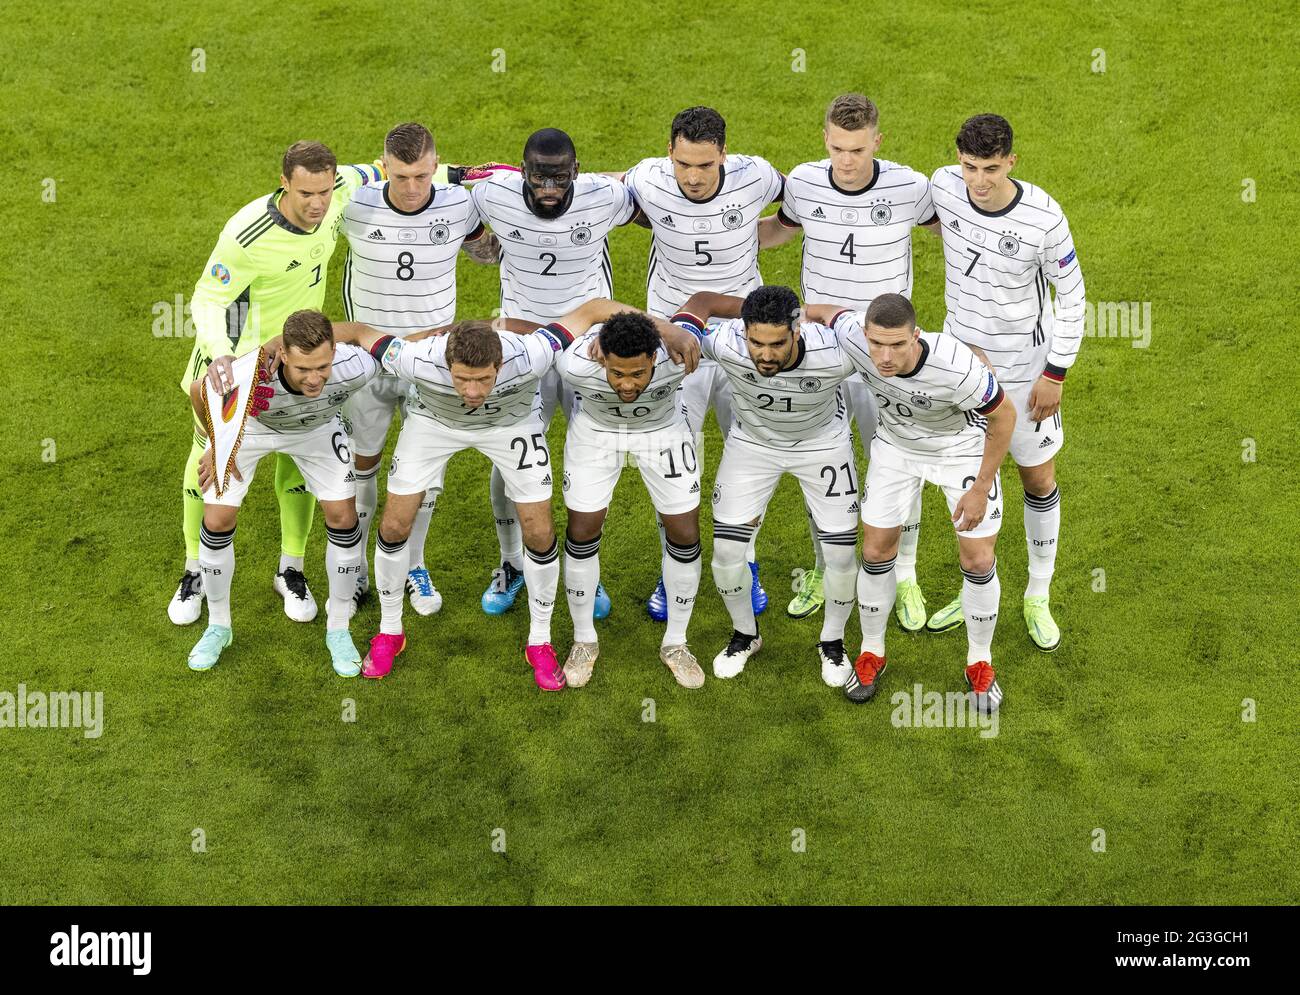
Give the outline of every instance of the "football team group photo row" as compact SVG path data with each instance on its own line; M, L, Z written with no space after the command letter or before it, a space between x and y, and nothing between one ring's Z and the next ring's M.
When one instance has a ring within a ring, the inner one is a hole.
M584 171L569 133L546 127L524 138L519 164L451 165L419 122L391 127L378 158L350 166L319 141L298 141L283 153L278 188L251 200L225 224L197 282L192 304L196 340L182 379L194 435L183 478L184 570L167 612L176 625L207 621L187 660L192 670L252 665L234 645L232 590L239 509L259 467L274 477L282 549L272 582L290 620L315 625L319 608L304 574L317 504L324 521L325 655L339 677L382 678L438 650L439 568L469 569L454 528L431 529L453 455L474 450L492 466L474 484L494 518L500 557L483 565L482 613L504 617L523 595L528 618L518 622L521 654L542 691L580 688L592 680L602 647L596 624L618 607L664 629L658 655L680 687L702 688L707 676L690 645L711 644L713 678L736 679L763 645L759 624L809 626L809 665L853 703L871 701L886 679L889 618L908 634L966 628L967 658L952 660L952 676L980 714L994 714L1004 701L993 652L1001 598L996 539L1008 514L1000 471L1013 465L1022 485L1027 571L1018 608L1032 645L1051 653L1063 639L1049 603L1061 519L1055 460L1064 440L1061 393L1084 336L1085 292L1069 226L1058 201L1017 174L1011 122L992 112L954 121L949 160L923 172L882 156L879 110L866 96L848 92L809 112L809 134L821 125L825 157L793 165L729 150L723 116L705 105L680 111L665 129L667 142L624 170ZM601 534L623 470L637 473L653 506L661 546L660 579L642 605L614 606L600 579ZM768 604L755 545L782 476L797 480L809 528L805 562L788 605ZM925 484L943 493L955 535L954 600L930 612L915 573ZM645 295L615 294L609 241L630 224L651 232ZM922 330L913 307L913 243L944 256L943 329ZM457 268L464 258L500 270L500 307L481 315L457 308ZM802 238L800 287L765 284L759 271L764 250ZM690 628L706 556L731 632ZM324 314L330 259L343 242L342 322ZM351 633L354 616L374 597L379 624L363 653ZM710 409L725 443L715 466L704 467L702 439ZM553 643L552 619L561 581L573 627L571 640ZM557 416L564 423L563 452L552 452L546 435ZM861 633L856 654L844 644L855 604ZM711 519L711 543L702 544L701 503ZM868 459L860 471L853 428ZM552 511L557 486L565 513Z

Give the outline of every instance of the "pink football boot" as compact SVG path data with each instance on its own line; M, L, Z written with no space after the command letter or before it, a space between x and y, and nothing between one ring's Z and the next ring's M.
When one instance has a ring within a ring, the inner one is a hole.
M533 669L535 680L539 688L546 691L556 691L564 689L566 685L566 678L551 643L531 644L526 646L525 659Z
M362 675L367 678L380 679L386 676L391 672L395 658L404 650L406 643L404 634L389 634L379 633L370 641L370 648L363 662Z

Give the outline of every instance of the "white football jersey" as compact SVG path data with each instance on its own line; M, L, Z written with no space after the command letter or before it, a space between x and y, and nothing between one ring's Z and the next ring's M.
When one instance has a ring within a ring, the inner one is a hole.
M344 211L342 226L350 247L343 275L344 310L350 321L362 322L395 336L452 323L456 308L456 262L462 243L482 237L484 227L466 189L453 185L434 185L431 199L424 209L408 214L390 204L386 183L360 188Z
M627 189L615 179L600 174L581 173L573 183L571 204L558 218L544 219L531 212L524 199L525 182L521 173L501 172L475 184L471 193L476 208L495 233L503 251L500 271L502 316L544 323L554 321L591 299L613 297L613 280L607 240L610 230L631 221L636 207Z
M733 423L731 430L755 445L785 450L798 449L808 451L837 448L849 434L848 414L838 386L856 371L831 329L812 323L801 324L797 359L793 366L769 378L759 373L747 350L744 322L740 319L712 321L702 330L683 316L677 323L700 338L702 355L717 362L727 376L732 395Z
M246 432L257 434L284 434L310 431L332 420L350 396L366 386L379 372L379 363L362 348L339 342L335 347L332 369L321 393L315 397L308 397L290 387L285 380L283 365L273 376L270 384L275 391L266 410L247 422Z
M457 429L499 427L518 424L530 418L537 395L539 382L571 339L563 329L543 328L525 335L500 332L503 359L496 383L483 404L476 408L467 408L454 386L446 356L448 337L444 335L410 342L397 338L390 339L379 355L384 369L412 383L416 392L409 409L415 414L429 417L447 427Z
M624 403L609 384L604 367L588 358L587 349L599 333L599 324L579 338L556 359L556 367L565 384L572 388L577 400L575 415L594 431L619 433L655 431L685 423L678 390L685 375L685 367L674 363L661 344L654 356L654 370L648 385L635 402Z
M948 333L921 332L921 359L911 373L882 377L870 357L862 313L847 310L839 312L830 322L837 338L877 401L879 420L875 438L907 458L943 462L982 456L989 413L1003 401L1003 391L994 373L987 368L964 343Z
M911 298L913 277L912 228L932 221L935 215L928 177L908 167L876 158L871 182L858 191L845 191L835 184L829 159L797 165L787 178L783 203L777 216L783 225L803 227L801 293L805 304L833 304L865 310L876 296L891 292Z
M931 183L935 207L941 221L945 259L947 315L944 330L987 353L1002 384L1010 387L1035 381L1049 364L1061 374L1074 362L1083 337L1084 286L1068 223L1059 205L1036 185L1013 179L1017 192L1010 205L997 212L986 212L971 203L959 165L942 167L934 173ZM1055 316L1048 284L1055 288L1057 296Z
M683 193L675 177L670 158L646 158L627 171L624 182L631 189L653 232L647 279L647 312L663 318L671 318L695 292L707 291L744 297L762 283L758 265L758 222L765 207L782 197L785 177L763 158L743 155L726 156L718 191L704 201L692 201Z

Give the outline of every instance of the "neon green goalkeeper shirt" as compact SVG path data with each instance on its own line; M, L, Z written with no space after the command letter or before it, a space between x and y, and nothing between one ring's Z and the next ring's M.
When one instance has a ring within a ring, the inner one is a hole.
M283 190L251 202L234 215L226 224L195 288L191 308L197 339L180 385L185 392L216 356L246 354L280 333L287 316L301 309L321 309L324 301L327 269L338 238L343 212L357 189L384 178L376 165L344 165L338 169L330 206L323 220L311 232L296 227L276 208Z

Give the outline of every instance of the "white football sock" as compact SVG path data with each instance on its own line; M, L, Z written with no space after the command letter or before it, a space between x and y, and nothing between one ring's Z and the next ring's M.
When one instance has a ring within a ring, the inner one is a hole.
M327 526L326 566L328 579L327 630L348 629L352 599L357 587L357 578L362 568L362 537L359 522L349 529L334 529Z
M233 541L235 529L224 532L212 532L203 524L200 531L200 550L199 565L203 578L203 585L208 605L208 624L231 627L230 593L235 565Z
M378 501L378 487L377 478L379 464L367 470L355 470L357 487L355 505L361 530L361 553L363 570L361 576L369 579L369 536Z
M805 512L810 532L815 561L815 569L825 571L826 561L819 534L819 530L811 513L805 503Z
M1028 568L1029 580L1025 597L1048 596L1057 552L1060 522L1060 500L1059 487L1054 487L1050 494L1040 497L1024 492L1024 522L1028 553Z
M381 607L380 634L397 635L403 633L402 618L409 553L405 550L406 540L390 543L385 540L381 529L376 537L374 565L374 581Z
M279 566L279 572L283 572L290 567L302 572L304 568L304 558L301 556L289 556L285 554L281 554Z
M856 532L853 532L848 544L822 540L820 544L827 556L823 585L825 597L823 625L819 641L830 642L844 639L847 620L851 614L855 601L858 569L855 548Z
M885 634L888 618L895 601L897 583L894 571L896 561L892 558L882 562L869 562L863 559L857 576L857 596L862 634L861 652L869 652L881 657L885 657Z
M660 644L664 646L680 645L687 642L687 630L697 595L702 573L701 545L698 541L693 546L683 547L668 543L661 564L667 598L667 624Z
M713 551L711 567L715 584L732 620L734 630L749 635L757 635L757 626L752 603L752 575L745 559L747 545L752 535L752 526L725 525L715 522Z
M599 556L600 534L592 540L584 543L576 543L566 536L565 546L564 579L569 609L574 628L574 642L598 642L594 622L594 606L596 587L599 581Z
M506 496L504 479L494 465L490 474L490 499L496 527L501 558L501 562L508 563L518 571L522 572L525 568L522 532L518 520L515 504Z
M967 625L968 645L967 665L980 661L992 662L991 646L997 619L1000 596L1000 584L996 571L996 561L986 574L974 574L963 569L964 579L961 594L961 602Z
M525 550L523 573L529 597L530 626L528 645L551 643L551 623L560 570L558 541L553 541L549 550L539 553L529 549Z
M919 540L921 509L921 494L919 489L900 535L895 568L897 581L911 580L915 582L916 576L915 570Z
M408 569L413 570L424 565L424 555L426 541L439 492L431 489L426 491L413 522L411 533L408 539L408 550L409 554Z

